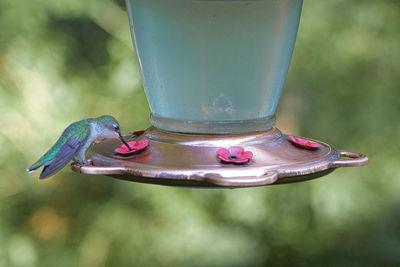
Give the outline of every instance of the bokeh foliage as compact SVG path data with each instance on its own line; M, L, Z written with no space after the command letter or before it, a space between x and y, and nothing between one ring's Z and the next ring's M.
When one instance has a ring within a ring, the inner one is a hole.
M228 190L184 189L131 183L100 176L81 176L66 168L54 178L43 181L37 179L38 174L27 175L25 169L33 162L54 142L67 124L83 118L111 114L118 118L125 132L149 127L149 110L143 90L131 42L127 17L123 1L65 0L52 1L38 0L0 0L0 266L260 266L268 264L274 266L376 266L400 264L400 126L399 122L400 108L400 27L400 2L396 0L337 0L331 1L305 0L295 52L277 115L278 125L283 131L326 141L339 149L363 152L371 158L371 164L365 167L341 169L326 177L305 183L248 189Z

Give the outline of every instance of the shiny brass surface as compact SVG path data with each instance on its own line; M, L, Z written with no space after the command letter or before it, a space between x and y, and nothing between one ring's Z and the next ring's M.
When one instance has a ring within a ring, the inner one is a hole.
M122 144L116 139L104 140L93 145L87 154L92 163L91 166L72 165L73 170L81 173L107 175L121 179L138 182L178 186L213 187L229 187L227 188L258 186L302 181L319 177L327 174L339 167L361 166L368 163L368 158L360 153L334 150L330 145L312 139L323 147L313 150L300 148L294 145L277 129L273 128L269 131L243 135L238 134L230 135L186 134L167 132L151 127L140 136L130 135L124 136L127 141L137 141L145 138L149 140L149 146L142 152L129 156L115 154L114 149ZM239 165L222 163L218 158L216 152L221 147L229 148L231 146L241 146L246 150L252 151L254 156L248 163ZM344 159L340 157L348 157L351 159Z

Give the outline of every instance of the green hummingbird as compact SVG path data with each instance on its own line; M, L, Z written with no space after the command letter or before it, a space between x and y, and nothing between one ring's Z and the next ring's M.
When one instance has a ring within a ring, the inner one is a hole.
M107 115L96 118L90 118L75 122L68 126L63 132L61 136L55 144L35 163L26 171L30 173L43 166L44 167L39 178L43 179L53 175L59 171L71 160L73 160L77 163L83 165L88 165L86 158L86 151L93 142L95 140L99 138L112 138L117 137L131 150L129 146L123 138L121 134L119 124L115 118Z

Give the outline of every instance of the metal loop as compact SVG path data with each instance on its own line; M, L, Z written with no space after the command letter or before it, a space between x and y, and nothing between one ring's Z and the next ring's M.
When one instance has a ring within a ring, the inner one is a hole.
M368 157L360 153L347 151L338 151L341 158L342 157L346 157L351 159L339 159L332 162L332 166L333 168L342 167L354 167L361 166L365 165L369 163L369 161Z

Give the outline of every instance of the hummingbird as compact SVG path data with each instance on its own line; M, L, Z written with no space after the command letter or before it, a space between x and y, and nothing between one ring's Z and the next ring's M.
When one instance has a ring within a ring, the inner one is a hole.
M43 166L44 167L40 175L40 179L48 178L59 171L71 160L81 165L88 165L86 157L86 151L93 142L94 141L99 138L113 138L117 137L131 150L130 146L126 143L121 134L119 124L115 118L107 115L96 118L90 118L75 122L68 126L54 145L35 163L26 170L30 173Z

